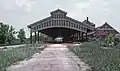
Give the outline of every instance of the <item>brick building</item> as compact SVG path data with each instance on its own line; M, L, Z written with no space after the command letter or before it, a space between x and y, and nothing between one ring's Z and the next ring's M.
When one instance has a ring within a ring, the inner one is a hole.
M101 26L97 27L94 33L95 36L99 38L104 38L110 34L110 33L114 35L118 34L119 32L116 30L106 22L104 22L106 23Z

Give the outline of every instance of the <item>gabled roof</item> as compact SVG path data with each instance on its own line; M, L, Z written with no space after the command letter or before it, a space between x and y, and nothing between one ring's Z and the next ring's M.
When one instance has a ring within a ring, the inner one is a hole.
M58 9L49 13L51 14L58 13L59 12L66 15L68 13L60 9Z
M32 26L45 21L49 19L51 19L51 17L47 17L43 19L31 24L26 27L31 28L31 26Z
M83 24L83 23L77 20L70 17L66 16L66 19L68 19L75 22L76 23Z
M96 28L97 29L106 29L104 28L108 29L111 29L115 31L116 33L120 33L116 30L106 22L105 21L105 25L104 23L103 25Z
M115 29L111 26L110 26L106 21L105 24L104 24L99 28L104 28Z
M101 26L97 27L97 29L101 29L106 28L113 29L115 29L111 26L106 22L104 22L106 23Z

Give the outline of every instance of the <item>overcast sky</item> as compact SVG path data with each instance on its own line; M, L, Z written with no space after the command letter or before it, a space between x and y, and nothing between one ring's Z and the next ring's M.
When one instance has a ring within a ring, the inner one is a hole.
M58 8L59 8L68 12L68 16L80 21L81 21L85 20L87 16L91 19L89 20L97 25L95 26L99 26L103 24L107 21L109 24L119 31L120 31L120 0L1 0L0 3L0 22L2 22L8 24L13 25L16 29L17 30L21 28L25 28L25 31L28 33L25 35L29 36L29 32L27 28L27 25L35 22L49 16L50 15L49 13L54 10Z

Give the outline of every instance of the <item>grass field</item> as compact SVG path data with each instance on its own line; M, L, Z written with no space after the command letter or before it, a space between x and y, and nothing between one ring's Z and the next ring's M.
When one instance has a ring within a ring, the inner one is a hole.
M27 45L26 46L22 46L17 48L13 48L11 49L12 48L5 49L1 49L0 52L0 71L6 71L6 67L7 67L14 64L19 61L21 61L27 58L29 58L34 54L41 51L42 50L44 49L37 48L41 46L39 45L40 46L33 45L35 46Z
M83 43L83 45L72 47L70 47L70 50L73 52L87 64L90 64L88 65L92 68L94 68L98 71L120 71L120 45L119 45L115 47L109 48L110 47L104 48L106 49L101 48L100 44L97 42L85 42L87 43Z

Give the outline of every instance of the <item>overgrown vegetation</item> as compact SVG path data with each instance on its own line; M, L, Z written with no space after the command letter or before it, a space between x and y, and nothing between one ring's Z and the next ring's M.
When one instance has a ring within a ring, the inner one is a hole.
M25 45L27 46L22 46L18 48L14 48L10 49L12 48L4 49L0 50L0 71L6 71L6 67L7 67L14 64L19 61L21 61L27 58L29 58L34 54L39 52L44 49L40 48L36 48L39 46L39 47L42 45L35 46L37 45Z
M92 67L90 68L94 68L98 71L120 71L120 51L119 47L120 49L120 44L115 47L112 47L112 49L105 49L101 48L101 46L99 42L87 42L85 43L81 44L83 45L72 47L70 47L70 50L73 52L87 64L88 64Z
M109 34L105 39L101 41L101 45L105 47L110 47L117 46L119 44L120 40L119 39L114 37L113 34Z
M25 43L26 37L25 38L25 33L24 29L20 29L20 31L18 33L18 38L19 38L21 43Z
M10 26L6 24L0 23L0 44L8 44L6 43L10 44L14 43L15 37L15 33L16 35L15 28L14 30L13 26Z
M18 44L20 44L20 42L22 43L25 43L26 37L25 38L25 33L24 29L20 29L20 31L15 31L15 28L12 26L7 24L1 23L0 24L0 45L7 45ZM16 38L16 36L15 36L18 32L18 37L19 39ZM21 41L19 42L19 43L18 42L19 40ZM17 42L16 42L16 41L17 41Z

